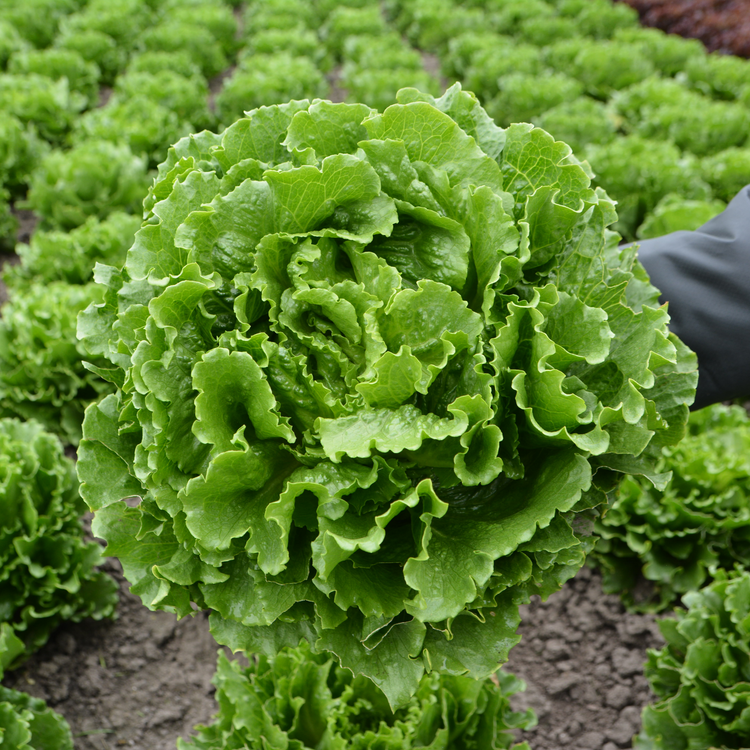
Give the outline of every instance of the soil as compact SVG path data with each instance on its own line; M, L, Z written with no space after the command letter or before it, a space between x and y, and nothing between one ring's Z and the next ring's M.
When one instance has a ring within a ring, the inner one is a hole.
M746 57L750 57L750 0L623 0L637 10L644 25L659 28L666 32L702 40L709 50Z
M217 646L209 633L205 613L177 622L172 614L148 612L122 581L118 561L108 560L106 568L122 582L119 616L115 622L89 622L63 625L44 649L35 655L20 669L6 676L4 684L44 699L70 722L77 750L174 750L177 737L187 737L194 724L207 722L216 709L211 681L215 668ZM532 706L540 719L537 727L520 735L535 750L613 750L629 747L632 735L640 729L640 709L652 699L642 671L646 648L662 644L652 616L626 614L617 597L603 594L598 574L585 568L566 587L543 604L537 598L523 609L522 642L512 650L508 670L525 679L529 688L513 700L517 710Z
M599 572L584 567L573 580L544 603L536 597L522 610L521 641L511 652L506 669L527 681L527 690L512 699L516 709L534 708L539 721L537 727L518 736L527 740L532 750L614 750L631 747L631 739L641 728L640 710L655 699L643 674L647 648L659 648L664 644L654 616L627 613L617 596L603 594Z

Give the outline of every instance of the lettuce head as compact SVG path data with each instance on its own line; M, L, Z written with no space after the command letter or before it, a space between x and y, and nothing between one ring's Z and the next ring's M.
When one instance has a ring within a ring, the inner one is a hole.
M206 607L216 639L235 648L270 654L302 640L336 655L341 665L372 680L397 707L413 696L425 671L482 678L492 673L517 641L518 604L533 593L548 595L581 566L587 546L577 519L605 501L620 471L654 476L655 454L683 433L696 379L694 357L666 328L668 316L631 249L618 249L614 206L566 145L527 123L499 129L470 94L455 86L438 99L408 88L382 114L361 104L298 101L254 110L218 135L200 133L173 146L144 204L146 217L122 269L97 265L96 277L106 288L105 299L80 315L78 336L93 355L109 358L112 368L98 368L118 389L87 411L78 465L83 495L96 514L94 526L147 606L187 614Z

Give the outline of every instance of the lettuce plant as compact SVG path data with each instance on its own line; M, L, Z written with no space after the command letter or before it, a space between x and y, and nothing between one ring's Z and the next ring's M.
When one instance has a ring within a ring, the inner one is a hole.
M684 71L688 81L693 87L705 94L716 98L732 100L738 98L745 87L750 85L750 63L745 59L730 55L713 53L709 55L698 55L688 60Z
M424 70L422 58L418 51L409 47L396 33L377 36L364 35L348 37L344 44L343 57L345 61L342 75L346 75L349 68L355 67L361 69L377 68L381 69Z
M532 594L553 592L582 565L589 542L572 528L573 516L603 503L619 471L651 474L654 454L681 436L695 382L695 359L667 330L667 315L630 248L621 250L608 227L616 218L614 206L564 144L528 124L498 129L472 96L455 86L438 100L409 88L382 115L360 104L299 101L255 110L219 135L201 133L176 144L145 202L146 218L122 270L100 266L95 277L106 286L105 303L89 307L79 318L79 336L88 350L113 362L107 376L119 389L87 411L78 465L84 496L96 514L94 526L147 606L190 615L192 602L211 611L212 630L219 642L266 655L304 639L379 686L394 707L407 703L425 671L485 678L517 640L518 604ZM121 500L141 496L136 508Z
M304 0L256 0L248 3L243 12L243 23L245 34L248 38L252 35L272 30L279 31L289 31L301 25L309 29L315 29L319 26L316 14L318 3L313 4ZM321 18L321 22L325 19Z
M200 67L194 62L189 52L183 50L175 52L157 51L147 51L134 55L130 60L127 70L128 74L137 74L144 73L154 75L158 75L164 71L168 71L190 79L201 75Z
M293 57L285 52L272 55L261 55L244 58L240 65L226 82L216 98L216 116L218 121L226 125L232 123L245 112L266 104L285 102L289 100L325 96L329 88L328 82L313 60L305 57Z
M618 29L615 33L614 40L638 46L642 55L652 62L656 70L667 76L673 76L683 71L690 62L705 56L706 52L704 45L698 39L688 39L672 34L667 34L658 29L648 28L631 27Z
M610 39L618 30L638 28L639 24L638 12L625 3L613 3L608 0L588 0L584 3L579 3L574 0L568 5L571 11L574 5L580 8L573 17L581 35L597 39ZM562 15L566 14L566 3L562 2L560 9Z
M579 27L573 19L555 16L528 17L520 23L516 35L521 41L541 47L553 44L560 40L577 38L580 34Z
M5 112L0 120L0 186L4 185L18 192L28 182L29 174L36 166L46 150L46 145L41 141L32 125L24 124L17 118Z
M681 594L701 588L720 568L730 568L737 564L750 567L750 419L742 408L716 405L691 414L688 434L680 445L665 449L658 470L671 473L671 480L663 489L657 489L637 477L629 477L621 483L620 495L595 528L600 537L592 557L603 570L605 590L623 594L627 603L645 609L661 609L674 603ZM657 597L650 601L635 603L632 594L640 573L655 584Z
M181 21L179 13L173 13L168 19L147 30L141 35L140 41L146 51L179 52L187 52L199 67L206 78L210 78L217 75L228 68L229 63L221 45L211 34L207 34L205 29L198 25Z
M589 42L580 42L580 48L572 61L570 68L562 67L556 69L576 78L584 84L587 93L597 98L606 99L615 91L628 87L654 74L655 70L652 63L641 55L637 46L615 41Z
M471 31L456 35L449 41L447 50L441 57L442 68L445 75L460 78L464 77L472 62L473 56L481 54L486 55L489 59L494 51L495 56L501 56L505 47L511 47L514 43L512 38L507 36L501 36L491 31L484 30L477 32Z
M118 78L115 84L112 104L117 103L126 108L126 102L134 98L143 97L174 113L180 123L191 123L195 130L204 129L212 124L213 118L208 106L209 89L205 80L200 74L189 77L167 69L152 73L129 71ZM172 134L166 129L157 141L171 145L172 141L168 140Z
M375 36L387 33L387 28L379 6L374 4L361 8L351 8L343 6L331 12L321 30L321 39L330 53L335 57L341 57L345 41L352 36L366 35Z
M686 750L690 748L711 748L715 750L733 750L746 747L750 727L750 573L719 571L714 582L700 591L687 594L682 599L688 611L678 611L677 617L660 620L659 627L667 643L663 649L650 651L644 672L659 700L642 711L643 730L633 741L634 750Z
M513 744L511 729L532 727L536 722L531 709L524 714L512 712L509 697L526 686L512 675L498 671L492 680L480 682L464 677L429 675L423 677L415 695L404 707L392 711L384 697L369 681L337 666L329 656L315 655L304 642L297 649L285 648L273 658L255 657L245 669L220 651L214 683L219 710L212 725L196 727L199 733L188 741L178 740L178 750L221 750L232 747L254 750L329 750L348 748L359 750L410 750L414 748L463 748L467 750L496 750L513 747L517 750L528 750L528 745Z
M33 73L57 80L63 77L67 79L70 90L84 96L88 107L97 106L99 95L99 86L100 70L96 64L85 59L81 54L74 50L61 48L49 48L49 49L29 51L14 55L9 64L8 69L10 73L19 74Z
M94 31L106 34L114 40L120 48L130 51L137 46L144 31L152 20L152 14L147 4L141 0L89 0L83 9L65 18L61 24L61 34Z
M25 40L35 47L42 48L49 46L52 42L57 32L61 19L78 8L81 4L76 0L25 0L21 3L14 0L3 0L0 4L0 19L9 21Z
M240 54L238 62L241 66L244 60L251 56L264 55L274 55L286 52L294 57L305 57L310 59L322 70L328 70L331 66L331 62L327 52L315 33L301 25L292 30L286 29L269 29L253 34Z
M166 19L177 16L181 23L189 24L207 30L220 46L227 58L231 58L235 53L237 46L236 36L238 29L237 21L231 9L222 3L214 3L206 2L187 4L179 0L170 0L163 6L162 10Z
M488 5L487 10L491 15L492 28L502 34L517 35L523 22L533 19L548 19L556 16L555 9L544 0L509 0L506 2Z
M750 111L740 103L714 101L698 94L694 94L678 104L667 104L646 110L642 119L635 128L635 132L643 137L671 141L681 149L699 156L709 155L729 148L742 146L747 142L750 129Z
M30 73L21 75L7 74L0 76L0 111L15 116L23 122L35 125L40 135L50 142L57 143L62 140L85 105L85 97L75 92L70 91L67 80L63 79L56 81L38 74Z
M528 122L555 106L578 98L583 92L583 85L575 79L561 73L551 73L538 75L516 72L500 78L498 95L488 102L486 106L488 112L500 125L507 126L514 122Z
M415 0L403 17L411 19L404 31L411 42L419 48L442 54L454 35L470 31L483 31L487 29L487 22L484 11L474 8L464 8L448 0Z
M583 153L596 175L596 182L610 194L617 197L619 220L616 228L628 240L635 239L637 229L646 217L667 194L676 193L687 199L708 200L712 197L711 187L702 179L703 173L699 160L690 154L683 153L672 143L630 135L616 138L605 144L590 144Z
M18 221L11 211L10 200L10 192L0 185L0 250L12 252L16 242L16 235L18 227Z
M680 106L684 107L695 106L695 94L681 82L677 80L654 75L647 78L620 91L614 93L610 101L613 112L623 118L623 128L626 132L630 132L642 121L649 111L665 106Z
M70 728L65 719L47 706L44 701L32 697L27 694L0 686L0 746L15 750L73 750L74 746Z
M80 438L83 413L86 406L109 389L106 381L84 367L80 348L75 335L77 313L91 303L101 298L101 289L96 285L71 285L64 282L53 282L48 284L38 283L16 289L11 300L3 306L0 321L0 414L38 420L46 429L59 435L68 443L76 444Z
M85 284L92 281L95 263L99 262L114 265L122 265L127 251L132 244L135 233L141 226L141 218L117 210L101 221L91 216L84 224L69 232L37 230L32 236L29 244L17 244L16 251L21 263L4 266L3 279L8 286L18 289L35 282L65 281L70 284Z
M148 187L147 165L145 159L134 154L127 145L111 143L105 140L93 140L82 143L66 152L54 151L44 158L31 177L27 206L39 214L46 228L71 229L81 225L90 217L104 218L115 210L123 210L130 213L140 213L141 204Z
M29 48L31 46L20 35L14 25L9 21L0 15L0 69L5 69L8 61L13 55Z
M441 88L439 82L424 69L416 70L407 68L383 69L368 67L361 68L352 66L342 75L341 83L347 91L349 100L360 102L377 109L384 109L395 102L397 92L406 84L427 93L438 94Z
M730 148L702 159L702 168L703 178L712 188L717 197L728 202L738 194L742 188L750 183L750 147Z
M79 621L88 617L99 619L112 616L117 602L117 585L110 577L95 569L103 560L101 548L96 542L84 542L80 516L86 508L79 495L73 462L65 456L60 441L35 422L0 418L0 506L2 510L0 524L0 583L3 593L0 621L2 629L0 640L0 669L16 666L26 655L44 645L52 631L64 620Z
M111 141L113 145L128 147L132 153L145 158L150 166L155 166L165 158L169 145L194 129L191 123L180 118L176 112L152 99L147 92L127 99L124 95L115 97L105 106L85 113L76 123L71 138L74 144L88 144L94 142Z
M723 200L691 200L675 194L669 194L662 199L637 230L637 238L646 239L660 237L678 231L694 231L727 208Z
M117 42L110 36L103 32L91 29L65 30L55 39L55 47L76 51L86 60L94 63L99 67L101 75L100 82L104 85L112 85L117 75L126 68L128 57L128 52L125 48L118 46Z
M531 120L533 123L546 130L570 146L576 154L583 154L586 147L590 145L603 145L611 142L617 137L617 122L605 104L589 97L584 96L559 104Z
M483 100L489 100L500 92L501 81L510 75L519 73L531 76L541 76L544 70L544 65L541 50L533 45L519 44L510 45L506 48L502 42L500 48L479 49L471 58L471 62L466 71L464 78L467 87L474 91Z

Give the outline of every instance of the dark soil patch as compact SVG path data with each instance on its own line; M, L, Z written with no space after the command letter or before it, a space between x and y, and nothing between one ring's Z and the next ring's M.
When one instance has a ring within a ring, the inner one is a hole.
M536 597L523 609L520 629L523 639L511 652L507 669L527 682L527 691L514 697L514 705L518 708L534 707L539 719L538 726L522 735L534 750L614 750L631 747L632 736L640 730L641 708L655 699L642 672L647 648L657 648L664 645L653 615L627 614L618 597L602 593L600 574L584 567L573 580L544 603Z
M709 50L750 57L750 0L623 0L638 11L644 25L659 28L667 32L701 40Z

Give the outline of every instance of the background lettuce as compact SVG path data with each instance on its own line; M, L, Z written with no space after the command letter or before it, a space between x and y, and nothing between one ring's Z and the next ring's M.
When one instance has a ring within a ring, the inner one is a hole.
M743 408L715 405L691 414L688 435L679 445L666 448L659 464L659 471L671 473L671 479L665 487L657 489L640 477L626 477L612 507L595 527L600 538L592 555L593 560L603 569L605 591L622 593L630 606L648 609L661 609L674 604L681 594L696 590L708 582L719 568L732 569L735 564L750 568L750 419ZM656 584L655 598L649 601L635 601L632 594L641 575Z
M95 568L104 560L98 543L84 541L80 517L86 508L79 495L73 462L64 456L62 446L57 438L43 430L38 422L1 419L0 424L0 612L0 669L16 666L25 656L43 646L52 630L65 620L79 621L88 617L99 619L112 616L117 602L117 585L110 577Z
M663 649L650 651L645 673L659 701L643 710L643 731L634 739L633 746L636 750L671 750L675 748L708 747L723 750L745 747L750 729L750 651L748 644L750 617L750 573L745 571L732 574L720 571L715 581L700 591L687 594L682 599L688 611L678 611L676 618L665 618L658 624L667 644Z
M485 678L515 643L519 602L554 591L582 565L589 544L578 522L593 516L622 472L644 474L663 484L655 462L661 448L681 438L696 379L694 357L666 329L668 317L631 249L618 249L614 206L564 144L527 124L498 129L471 95L454 86L439 100L409 88L382 115L364 105L301 101L257 109L219 134L199 133L175 144L145 202L146 218L122 268L97 267L106 298L79 317L79 337L92 354L110 359L113 369L99 369L118 389L87 411L78 466L84 496L96 515L94 526L147 606L190 615L193 603L212 610L212 629L220 643L268 655L304 639L381 687L393 707L407 703L426 671ZM140 496L136 508L122 498Z

